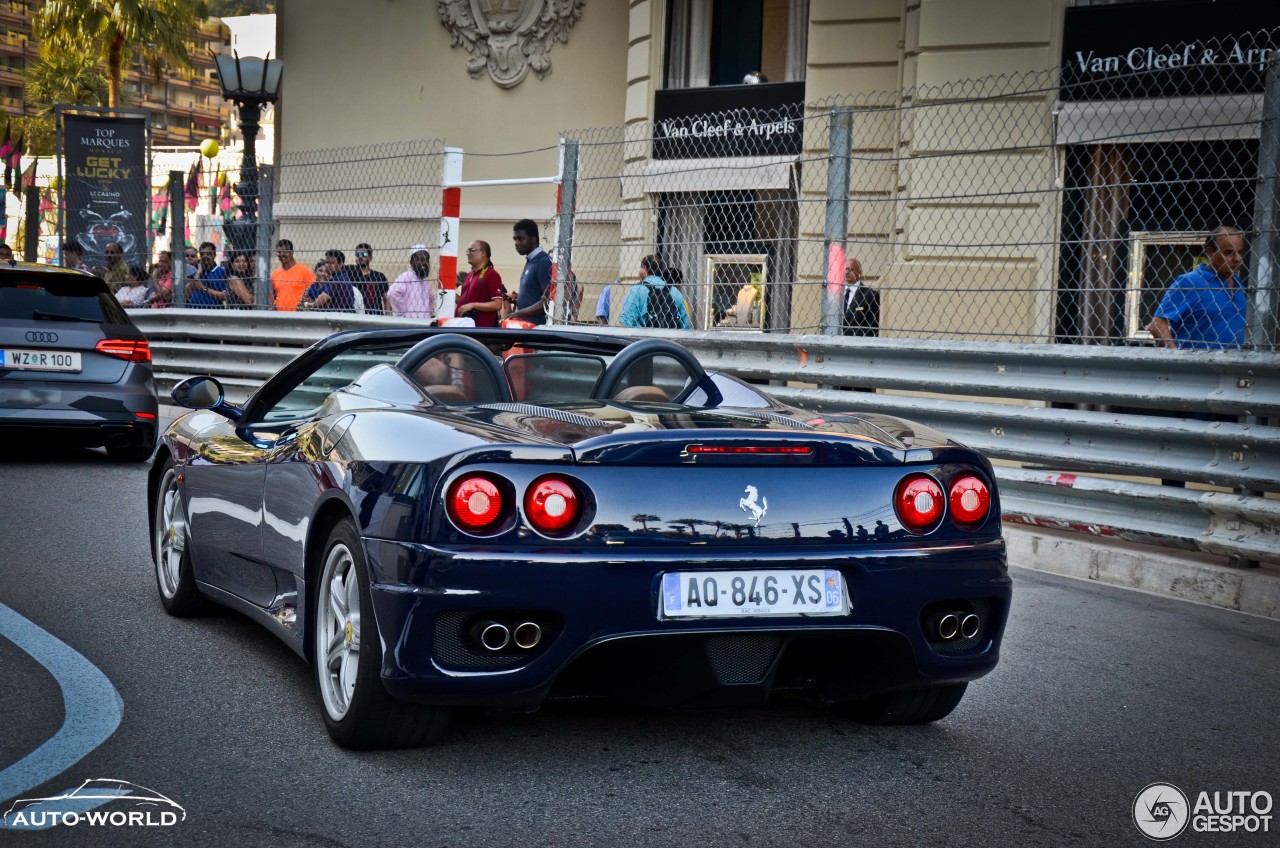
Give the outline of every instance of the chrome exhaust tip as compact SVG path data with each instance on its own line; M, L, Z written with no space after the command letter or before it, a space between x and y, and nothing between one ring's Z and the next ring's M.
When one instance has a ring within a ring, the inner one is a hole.
M959 624L959 631L961 636L965 639L973 638L979 632L980 626L980 619L975 613L969 613L964 615Z
M499 651L506 647L510 641L510 630L506 625L492 621L479 623L476 627L478 641L485 649L494 652Z
M541 628L536 622L526 621L516 625L512 633L513 642L516 647L523 650L528 650L537 646L541 639L542 633Z
M937 634L941 639L946 640L954 639L959 631L960 625L960 618L954 613L946 613L939 618L937 622L936 629Z

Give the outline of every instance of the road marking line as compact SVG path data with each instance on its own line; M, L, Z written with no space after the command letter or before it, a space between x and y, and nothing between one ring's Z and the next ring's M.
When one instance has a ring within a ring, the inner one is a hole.
M0 772L0 802L5 802L57 776L87 755L113 734L120 724L123 713L123 700L108 678L81 654L0 602L0 635L7 638L48 670L61 687L64 704L64 722L55 735L25 756Z

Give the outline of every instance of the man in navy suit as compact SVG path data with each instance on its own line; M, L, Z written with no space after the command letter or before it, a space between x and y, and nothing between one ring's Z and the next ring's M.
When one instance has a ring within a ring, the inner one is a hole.
M845 336L878 337L880 322L880 301L878 292L865 284L862 280L862 269L858 259L850 258L846 265L844 279L845 283L842 297L843 307L843 316L842 331Z
M526 265L521 275L517 291L516 310L508 317L529 321L535 324L544 324L546 320L545 302L551 283L552 262L550 257L540 245L537 224L528 218L515 223L513 230L513 243L518 254L526 257Z

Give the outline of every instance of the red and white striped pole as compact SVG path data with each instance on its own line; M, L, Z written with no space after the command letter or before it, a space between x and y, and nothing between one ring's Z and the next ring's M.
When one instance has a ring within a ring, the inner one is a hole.
M437 318L454 318L457 294L456 276L458 265L460 204L464 149L447 147L444 152L442 206L440 224L441 232L438 257L438 269L443 291Z

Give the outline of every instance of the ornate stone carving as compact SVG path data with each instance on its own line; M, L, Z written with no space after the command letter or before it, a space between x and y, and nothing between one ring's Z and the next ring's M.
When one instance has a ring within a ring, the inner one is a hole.
M471 55L467 62L468 74L477 79L486 68L493 81L502 88L511 88L519 84L531 68L541 80L550 72L549 52L554 42L567 43L569 31L581 17L586 0L436 0L442 25L448 30L453 46L463 46Z

